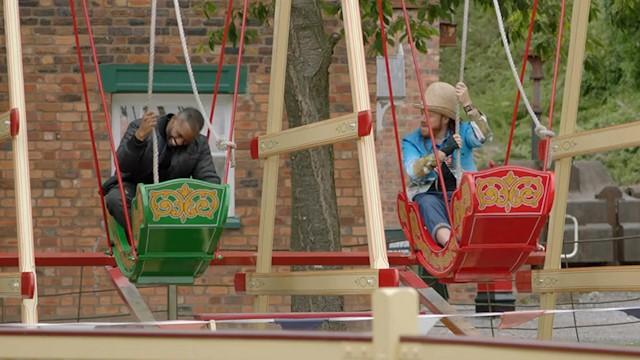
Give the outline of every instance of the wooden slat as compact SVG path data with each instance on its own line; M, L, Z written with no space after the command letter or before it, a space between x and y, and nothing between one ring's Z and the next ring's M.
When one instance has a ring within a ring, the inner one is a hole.
M457 310L452 306L438 293L434 289L429 287L417 274L410 270L400 271L400 278L403 285L413 288L418 292L420 303L426 307L430 311L435 314L456 314ZM453 334L457 335L478 336L478 332L468 320L462 317L444 317L441 321Z
M360 137L357 142L366 226L371 267L376 269L389 268L387 257L379 182L380 175L378 173L373 133L366 136ZM358 0L342 0L342 9L348 60L353 109L357 113L370 110L370 98L367 77L360 12Z
M640 266L607 266L603 267L576 268L552 270L538 270L532 271L531 281L532 291L536 293L561 292L580 292L603 291L640 291Z
M257 141L258 153L258 157L263 158L274 155L278 155L324 145L337 143L343 141L354 140L358 138L358 116L354 113L318 122L289 129L276 133L259 136Z
M28 329L0 330L0 347L4 359L108 359L112 360L151 359L162 360L213 359L299 359L312 360L345 359L354 354L371 353L371 340L363 336L309 336L277 334L261 332L227 333L220 331L207 332L201 331L175 332L147 332L127 330L116 331L112 330L58 330L49 328L33 330Z
M464 359L485 360L506 359L529 360L551 359L556 360L597 360L620 359L637 359L640 355L640 351L631 347L608 347L578 344L522 341L523 340L513 340L459 337L438 338L432 337L402 337L398 351L400 360L419 359Z
M267 134L280 132L282 128L284 105L284 90L290 19L291 0L280 0L275 3L274 28L272 51L271 74L269 93L267 121ZM262 187L261 207L258 244L258 255L256 267L256 271L266 273L271 272L277 194L279 165L279 155L268 157L264 163ZM255 303L255 312L268 312L268 297L259 297Z
M559 136L571 135L575 132L580 93L580 86L581 82L591 0L574 1L572 16L571 31L563 103ZM566 210L569 188L569 180L571 173L571 158L565 158L558 161L555 165L555 197L553 209L550 218L547 249L544 270L552 270L559 269L563 244ZM539 319L538 339L551 339L553 326L553 315L544 315ZM541 308L546 310L555 308L556 298L555 293L546 293L541 296Z
M15 298L21 297L21 293L20 278L21 277L20 273L0 273L0 298L8 298L12 297Z
M18 251L20 255L19 269L20 273L32 273L35 279L35 272L32 205L30 181L27 129L27 122L23 74L21 34L20 24L19 1L4 1L4 27L6 46L7 66L9 97L9 109L15 109L18 120L17 127L18 131L12 139L15 201L17 224ZM35 287L31 298L23 298L21 306L21 322L27 324L34 324L38 322L37 305L37 291Z
M131 311L131 314L135 316L138 321L145 322L152 322L156 320L137 288L137 287L130 282L121 272L117 267L105 266L107 271L120 296Z
M375 355L374 359L393 359L397 354L399 343L400 335L418 335L418 298L416 293L413 289L407 288L397 288L393 289L382 289L374 293L372 297L372 306L374 317L372 326L373 340L373 352Z
M370 294L382 285L393 286L398 286L397 272L393 269L359 269L355 270L341 270L311 271L280 273L241 273L236 275L236 291L243 291L250 295L339 295ZM396 275L395 282L392 280L394 271Z
M364 335L297 332L293 333L253 332L233 332L217 331L213 332L139 331L128 330L119 332L103 330L82 331L57 329L50 327L46 329L0 329L0 346L3 358L18 359L206 359L215 354L215 358L232 360L241 359L317 360L336 359L376 359L371 336ZM583 344L556 343L486 339L428 337L414 336L400 336L398 350L385 359L395 360L440 359L472 359L476 360L495 359L539 360L544 359L564 360L637 359L640 355L640 351L633 347L596 346Z
M553 139L551 143L552 158L556 160L568 157L573 157L586 154L599 153L631 147L640 146L640 121L635 121L630 123L582 132L574 134L563 135Z

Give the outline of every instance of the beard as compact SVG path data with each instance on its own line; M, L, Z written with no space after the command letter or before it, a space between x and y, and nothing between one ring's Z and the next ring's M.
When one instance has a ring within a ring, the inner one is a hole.
M421 130L422 136L426 138L430 138L429 130L428 127L422 127L421 125ZM435 136L441 129L441 127L440 125L438 126L432 126L432 130Z

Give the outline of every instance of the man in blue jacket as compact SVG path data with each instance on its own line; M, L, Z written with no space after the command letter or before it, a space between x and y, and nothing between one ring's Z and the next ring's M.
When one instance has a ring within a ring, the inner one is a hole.
M158 164L159 180L164 181L179 178L192 178L215 183L220 183L220 178L216 172L207 139L200 132L204 124L204 119L201 113L193 108L186 108L176 115L168 114L160 117L152 112L146 112L143 118L131 122L119 145L117 152L117 157L122 175L125 194L126 206L130 212L131 202L136 192L137 183L153 184L153 151L151 134L156 127L158 134ZM124 211L116 177L112 176L102 186L107 208L111 214L121 226L125 227L125 220Z
M407 196L419 205L424 224L434 240L444 247L449 239L451 232L441 187L436 171L442 171L445 182L446 190L450 196L457 186L457 181L449 166L453 168L457 165L452 154L459 148L461 165L464 171L475 171L476 167L473 157L473 149L481 146L493 136L485 116L472 103L465 83L458 83L455 87L445 82L435 82L430 85L424 95L428 106L429 118L435 139L430 138L427 120L422 119L419 128L405 136L402 141L403 165L411 180ZM456 103L459 102L471 121L460 123L459 133L455 134ZM435 140L437 155L442 164L441 169L437 169L436 162L431 143ZM422 109L422 104L415 105Z

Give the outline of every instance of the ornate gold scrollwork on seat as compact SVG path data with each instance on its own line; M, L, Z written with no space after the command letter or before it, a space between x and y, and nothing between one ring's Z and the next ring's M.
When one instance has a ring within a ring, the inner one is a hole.
M149 192L151 210L153 215L153 220L156 221L163 217L169 217L175 219L179 219L183 224L188 219L192 219L199 216L211 219L219 206L219 200L217 191L205 189L191 189L187 184L183 184L178 190L153 190Z
M427 244L425 239L423 239L421 231L420 232L421 223L418 218L419 214L412 210L409 214L412 233L415 240L416 246L422 253L426 261L437 271L443 271L450 267L455 259L459 247L457 241L451 239L449 244L443 250L438 252L431 249Z
M513 208L517 208L521 206L528 206L533 208L537 208L544 193L544 189L541 177L527 176L518 177L512 171L503 177L496 177L478 178L476 181L476 196L478 200L480 210L493 206L504 208L506 212L510 212Z
M471 207L472 206L471 195L471 191L469 187L469 184L465 182L461 186L460 192L461 192L460 200L453 202L453 226L455 235L459 241L461 236L462 230L462 225L464 217Z

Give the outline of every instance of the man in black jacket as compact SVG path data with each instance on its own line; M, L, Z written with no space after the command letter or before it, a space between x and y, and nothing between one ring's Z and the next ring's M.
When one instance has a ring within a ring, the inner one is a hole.
M135 120L129 126L118 147L117 156L121 172L127 205L129 212L131 207L131 202L136 192L137 183L153 184L153 156L152 133L157 126L158 140L158 148L159 180L164 181L179 178L192 178L213 183L220 183L220 178L216 172L207 139L199 133L204 124L204 119L201 113L193 108L186 108L176 115L170 114L160 117L151 112L147 112L142 119ZM107 208L111 214L120 225L125 226L125 218L116 176L112 176L103 185L103 191Z

